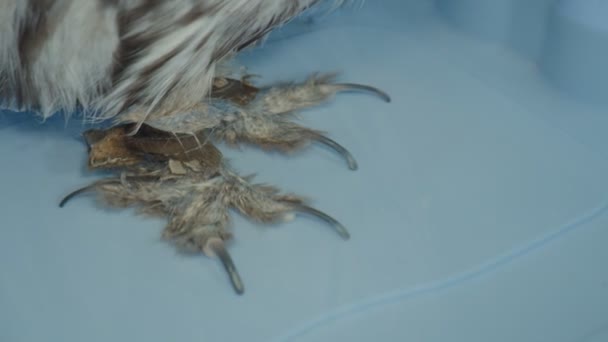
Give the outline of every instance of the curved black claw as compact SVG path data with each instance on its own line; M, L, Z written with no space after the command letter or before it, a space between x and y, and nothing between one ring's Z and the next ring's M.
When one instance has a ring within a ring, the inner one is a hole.
M98 184L93 184L78 189L72 192L67 195L60 201L59 206L61 208L63 208L70 200L79 195L83 194L87 192L94 191L97 185Z
M359 91L368 92L373 94L381 98L384 102L391 103L391 97L385 92L377 88L371 86L359 84L351 83L339 83L333 85L339 87L340 91Z
M296 204L293 209L298 212L311 215L320 219L331 225L344 240L348 240L350 238L350 234L346 228L342 224L332 217L325 213L321 211L306 205L302 204Z
M344 147L335 141L321 134L315 134L312 138L312 140L316 141L332 149L345 158L347 162L349 169L353 171L358 169L358 163L349 151Z
M229 276L232 285L236 293L240 295L244 294L244 286L239 274L233 261L230 255L225 247L224 241L218 238L215 238L210 240L207 244L211 250L219 259L222 263L225 269Z
M114 184L122 184L122 181L119 179L104 179L106 180L101 180L87 186L78 189L66 195L60 202L58 207L63 208L67 203L69 201L75 197L84 193L93 191L99 186ZM143 175L145 176L131 176L124 178L127 180L138 180L142 181L151 180L155 180L159 178L156 176L149 176Z

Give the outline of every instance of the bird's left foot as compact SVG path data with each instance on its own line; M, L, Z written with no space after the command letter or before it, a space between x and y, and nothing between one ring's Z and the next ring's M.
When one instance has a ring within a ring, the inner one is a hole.
M233 237L229 227L229 209L235 209L253 221L268 224L289 220L298 214L312 215L328 223L344 239L349 239L349 233L337 220L307 204L300 196L280 193L278 189L268 185L251 183L251 177L242 177L231 170L223 161L221 153L209 142L200 145L201 136L179 135L160 131L145 125L134 135L129 134L133 126L114 126L108 130L93 130L85 132L84 136L89 146L89 169L113 169L117 171L115 176L103 179L69 194L60 203L61 208L73 197L88 192L96 192L104 205L117 208L137 207L144 214L168 218L162 237L175 243L180 249L201 252L211 257L218 257L224 266L236 292L241 295L244 291L244 286L225 244Z

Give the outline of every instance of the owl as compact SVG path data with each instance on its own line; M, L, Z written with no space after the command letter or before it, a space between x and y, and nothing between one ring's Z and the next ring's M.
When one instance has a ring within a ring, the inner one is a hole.
M168 220L162 236L180 249L202 253L222 261L235 292L242 295L244 286L226 246L231 237L229 211L233 209L254 221L269 224L292 219L299 214L316 216L326 222L347 240L349 233L336 219L310 205L299 195L284 193L270 185L254 183L252 177L244 177L233 170L214 144L224 143L231 147L246 144L286 153L301 149L312 143L324 144L342 156L350 169L355 170L358 165L349 151L322 132L298 124L293 117L300 110L327 102L340 92L358 91L371 93L388 102L390 96L376 88L361 84L336 82L334 74L313 74L303 82L256 85L234 60L240 52L260 45L269 33L305 12L327 3L334 8L342 6L342 1L296 0L0 0L0 108L48 117L61 113L99 127L84 131L82 135L88 149L88 166L91 171L104 170L111 175L66 195L60 206L76 195L88 192L96 194L101 205L119 208L136 208L138 212Z

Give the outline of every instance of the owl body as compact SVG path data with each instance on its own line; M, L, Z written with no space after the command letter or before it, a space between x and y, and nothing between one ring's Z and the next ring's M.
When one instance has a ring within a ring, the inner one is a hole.
M81 110L86 118L94 121L130 115L137 118L189 110L201 105L211 89L213 78L231 72L231 68L223 68L236 53L262 40L268 33L322 0L0 0L0 107L20 111L34 111L46 118L58 112L70 113Z

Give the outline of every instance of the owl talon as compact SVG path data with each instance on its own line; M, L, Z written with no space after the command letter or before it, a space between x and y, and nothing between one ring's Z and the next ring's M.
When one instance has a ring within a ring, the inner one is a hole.
M225 244L223 240L219 238L210 238L206 245L204 249L206 254L210 257L216 257L220 260L226 271L228 275L232 285L235 291L238 295L242 295L244 292L244 286L240 276L234 263L229 253L225 247Z
M391 103L391 97L385 92L375 87L367 85L351 83L339 83L331 85L337 88L339 92L358 91L367 92L377 96L387 103Z
M73 191L67 195L60 201L59 206L61 208L62 208L71 200L75 197L76 197L87 192L94 191L96 185L94 184L92 185L86 186Z
M319 210L303 204L295 204L293 209L297 212L310 215L318 218L324 221L333 227L340 236L345 240L350 239L350 234L346 228L342 224L332 217L325 213Z
M344 147L335 141L321 134L315 134L311 139L330 148L343 157L344 157L350 170L354 171L358 169L358 164L356 160L348 150Z
M108 184L120 184L120 179L108 179L106 180L102 180L75 190L63 197L59 204L59 207L62 208L71 200L78 196L86 193L95 191L99 185Z

